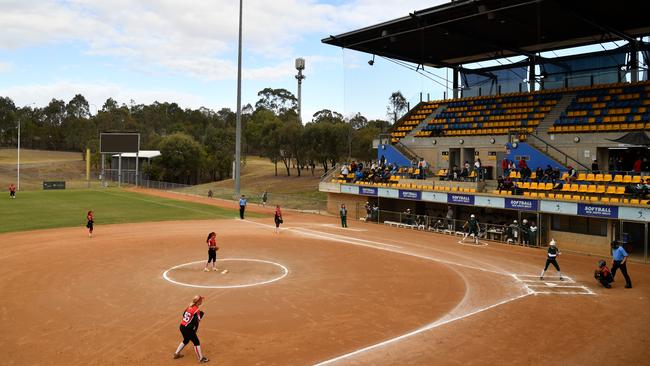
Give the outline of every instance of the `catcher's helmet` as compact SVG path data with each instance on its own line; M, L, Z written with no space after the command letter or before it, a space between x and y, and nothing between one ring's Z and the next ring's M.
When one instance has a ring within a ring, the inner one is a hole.
M556 241L553 239L551 239L550 244L551 246L555 246L556 245Z
M470 218L475 218L475 216L476 215L472 214L471 213Z
M606 264L605 260L601 260L603 259L599 260L598 264L599 268L601 268L605 266Z

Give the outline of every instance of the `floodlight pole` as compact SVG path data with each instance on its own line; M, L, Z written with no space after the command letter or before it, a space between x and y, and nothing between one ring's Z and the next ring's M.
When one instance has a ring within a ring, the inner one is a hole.
M301 115L301 87L302 81L307 77L302 74L302 72L305 68L305 59L303 58L297 58L295 61L295 68L297 69L298 73L295 77L297 80L298 84L297 93L298 101L298 105L297 112L299 120L302 122Z
M18 120L18 134L17 139L18 137L17 146L17 190L20 191L20 152L21 132L21 118L23 117L19 117Z
M236 143L234 175L235 187L235 196L240 196L240 181L241 159L241 79L242 57L242 22L243 0L239 0L239 29L238 52L238 61L237 84L237 100L236 123Z

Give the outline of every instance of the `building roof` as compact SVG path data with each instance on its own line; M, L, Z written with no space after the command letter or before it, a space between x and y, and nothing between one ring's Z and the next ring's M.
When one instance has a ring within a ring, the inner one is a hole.
M138 154L139 158L152 158L156 157L161 156L161 155L160 151L156 150L140 150ZM136 153L122 153L121 156L124 158L124 157L129 158L134 158L136 157ZM118 157L121 155L120 154L114 154L113 157Z
M650 2L645 0L632 0L617 2L606 0L458 0L438 6L414 12L404 17L324 39L323 43L418 64L440 67L448 67L493 59L520 55L529 56L540 52L619 40L629 40L650 34Z

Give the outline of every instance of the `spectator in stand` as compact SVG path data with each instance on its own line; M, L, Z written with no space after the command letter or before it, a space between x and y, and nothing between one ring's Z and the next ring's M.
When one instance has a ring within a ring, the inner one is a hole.
M521 158L518 163L518 167L520 171L527 166L526 160L522 158Z
M544 183L553 182L553 170L551 166L549 165L547 165L547 166L543 173L542 180Z
M419 174L418 178L420 179L424 179L426 178L426 174L427 164L424 158L420 158L420 160L418 163Z
M350 172L355 173L357 170L357 165L355 161L353 160L350 165Z
M598 160L594 158L591 165L591 172L594 174L598 174L599 172L599 166L597 161Z
M568 169L568 175L566 179L566 183L570 183L576 181L577 179L577 171L571 166L569 166Z
M507 177L509 174L509 161L505 156L501 163L502 173L504 177Z
M638 183L640 184L630 185L626 186L625 191L627 193L629 193L639 198L644 198L650 191L650 179L646 179L645 184L644 182Z
M354 174L355 174L354 182L355 180L355 182L363 180L363 172L361 170L357 170Z
M541 182L544 176L544 172L541 167L537 167L536 172L535 170L536 179L535 177L535 182Z
M511 178L507 177L504 181L504 190L509 191L507 192L513 193L514 185Z
M477 182L481 181L481 180L483 176L482 171L482 167L481 163L480 158L476 158L475 162L474 163L474 168L476 172L476 180Z
M552 182L555 183L555 182L560 180L561 176L561 175L560 171L558 167L557 167L553 169L552 177Z
M382 168L385 164L386 160L383 154L382 154L380 158L380 165Z
M470 166L468 161L465 161L463 168L460 174L460 177L462 181L466 180L469 174L469 172Z
M503 176L499 176L497 179L497 190L498 190L500 194L500 192L505 189L504 183L505 183Z
M509 168L508 168L510 173L512 173L514 170L516 173L517 169L517 168L514 162L512 161L510 161L509 164Z
M349 171L349 169L347 163L344 163L341 168L341 174L346 177L348 175Z
M642 161L640 157L638 158L637 158L633 165L633 169L632 167L633 173L635 175L640 175L642 165Z
M521 179L524 181L529 181L532 173L531 169L527 166L524 166L521 170Z

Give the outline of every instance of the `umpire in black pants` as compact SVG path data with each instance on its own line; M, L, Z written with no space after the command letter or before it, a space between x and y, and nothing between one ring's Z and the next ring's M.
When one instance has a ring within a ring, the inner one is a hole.
M617 269L621 268L620 269L625 279L626 283L625 288L632 288L631 280L627 272L626 259L627 261L628 254L622 246L621 246L619 241L615 240L611 242L613 262L611 273L612 273L612 280L615 277Z

